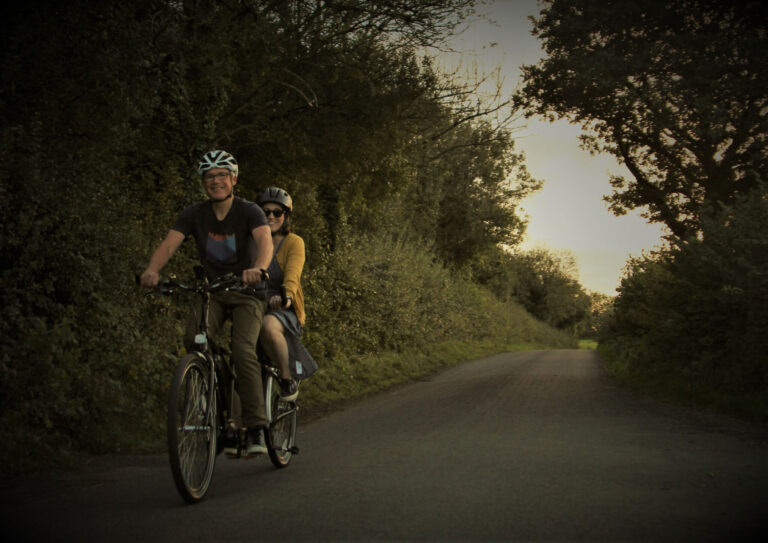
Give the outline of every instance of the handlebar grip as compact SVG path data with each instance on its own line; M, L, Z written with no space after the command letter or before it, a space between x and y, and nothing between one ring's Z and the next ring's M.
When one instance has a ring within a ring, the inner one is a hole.
M174 280L170 279L160 279L154 289L162 294L173 294L173 288L178 285ZM134 274L135 283L141 287L141 274Z
M286 286L281 284L280 291L281 307L285 307L287 303L287 293Z

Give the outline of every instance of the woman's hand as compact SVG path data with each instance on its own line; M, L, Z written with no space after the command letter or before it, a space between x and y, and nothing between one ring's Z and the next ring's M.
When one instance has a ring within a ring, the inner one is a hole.
M281 306L281 298L278 294L269 298L269 309L274 310L281 309L288 309L291 305L291 299L292 298L288 297L284 306Z

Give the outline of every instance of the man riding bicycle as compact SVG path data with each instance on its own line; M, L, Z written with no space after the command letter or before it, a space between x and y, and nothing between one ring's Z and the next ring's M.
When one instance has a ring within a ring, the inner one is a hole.
M221 150L216 150L205 153L197 169L210 200L189 207L183 210L167 235L154 252L146 269L141 276L141 285L155 287L159 280L159 272L189 235L194 237L201 262L210 281L230 273L242 278L247 285L257 285L267 278L267 270L273 255L273 243L266 217L259 205L233 195L239 172L237 162L231 154ZM225 291L212 295L209 313L209 334L214 335L230 314L232 321L232 356L237 374L238 388L242 410L242 425L247 428L245 455L267 453L262 430L266 424L264 395L256 348L267 302L244 293ZM188 351L195 349L195 329L201 315L193 313L188 320L184 343Z

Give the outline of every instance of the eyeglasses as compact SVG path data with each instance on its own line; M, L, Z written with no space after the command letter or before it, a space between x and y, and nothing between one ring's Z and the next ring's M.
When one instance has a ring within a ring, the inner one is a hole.
M266 216L272 215L276 218L279 218L283 216L284 212L282 209L263 209L264 212Z
M210 181L214 179L218 181L224 180L226 178L230 176L232 174L229 172L216 172L218 173L213 173L205 174L204 179L206 181Z

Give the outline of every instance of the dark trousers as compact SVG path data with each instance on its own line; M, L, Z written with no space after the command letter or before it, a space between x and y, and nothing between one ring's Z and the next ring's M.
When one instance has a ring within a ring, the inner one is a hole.
M232 358L237 376L237 386L242 408L242 425L250 428L266 425L265 403L261 372L256 350L259 335L267 302L239 292L223 292L212 295L208 319L208 336L214 337L230 314L232 321L231 346L232 350ZM194 349L194 336L197 330L200 317L198 306L190 316L185 336L185 345L188 350Z

